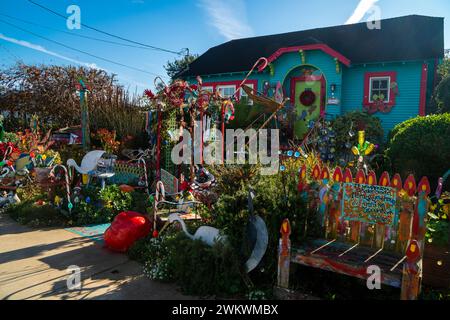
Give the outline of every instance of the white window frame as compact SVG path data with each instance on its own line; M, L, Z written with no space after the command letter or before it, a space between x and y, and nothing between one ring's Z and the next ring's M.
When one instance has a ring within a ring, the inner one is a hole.
M387 99L386 101L386 97L384 102L389 102L390 100L390 93L391 77L389 76L379 76L375 77L370 77L369 80L369 103L374 103L373 99L372 88L373 88L372 85L373 80L386 80L388 81L387 88Z
M212 93L214 92L214 87L212 86L204 86L206 87L202 87L203 92L204 91L208 91Z
M220 94L223 96L221 97L228 98L230 97L235 93L236 89L236 85L220 85L216 86L216 91L219 91L219 94L221 89L231 89L229 88L233 89L233 93L229 96L227 96Z

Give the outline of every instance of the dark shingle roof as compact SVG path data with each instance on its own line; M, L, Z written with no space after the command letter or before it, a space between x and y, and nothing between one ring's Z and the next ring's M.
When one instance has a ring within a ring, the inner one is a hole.
M381 20L381 29L370 30L365 23L328 27L280 34L233 40L209 49L191 64L188 69L179 75L183 77L230 72L248 71L260 56L268 57L281 47L297 46L318 43L323 43L347 57L353 64L360 63L417 60L443 57L444 49L444 18L415 15Z

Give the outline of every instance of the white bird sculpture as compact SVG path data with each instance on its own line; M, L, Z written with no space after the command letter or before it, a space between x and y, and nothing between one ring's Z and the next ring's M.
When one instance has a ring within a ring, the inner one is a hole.
M68 159L67 162L67 166L70 167L74 167L78 173L83 174L89 174L93 172L96 168L98 162L105 152L106 151L100 150L95 150L87 153L83 158L81 162L81 167L77 165L77 164L74 159Z
M202 226L197 229L194 235L190 234L187 230L185 223L181 217L178 214L174 213L169 215L168 220L171 223L178 221L181 225L183 231L190 239L195 240L200 240L209 246L213 246L215 242L222 242L226 241L226 237L221 235L220 234L220 230L216 228L208 226Z

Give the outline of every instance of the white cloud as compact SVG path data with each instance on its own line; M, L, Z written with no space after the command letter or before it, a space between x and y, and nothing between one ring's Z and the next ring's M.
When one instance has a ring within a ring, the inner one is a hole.
M253 36L253 31L247 22L245 4L243 0L200 0L199 5L203 10L205 10L209 17L209 24L218 30L221 35L227 40Z
M27 41L17 39L9 37L1 33L0 34L0 39L25 47L50 55L54 56L59 58L76 64L83 65L89 68L103 70L107 70L97 66L95 63L90 63L81 61L64 56L52 51L48 50L44 47L36 44L31 43Z
M346 22L345 24L352 24L360 22L365 15L371 8L374 4L378 2L380 0L360 0L360 1L358 5L351 16Z

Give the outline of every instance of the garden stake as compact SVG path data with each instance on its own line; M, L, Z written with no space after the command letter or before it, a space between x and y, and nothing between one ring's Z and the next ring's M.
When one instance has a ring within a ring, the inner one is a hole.
M149 189L148 178L147 171L147 167L146 162L144 158L140 158L139 161L139 163L142 162L144 166L144 177L145 181L146 193L149 195L150 194Z
M59 167L63 169L64 170L66 186L66 197L67 195L69 214L70 214L73 207L73 205L71 202L70 195L71 197L70 189L70 185L68 172L67 168L63 165L55 165L52 169L50 173L50 176L55 176L54 171Z

